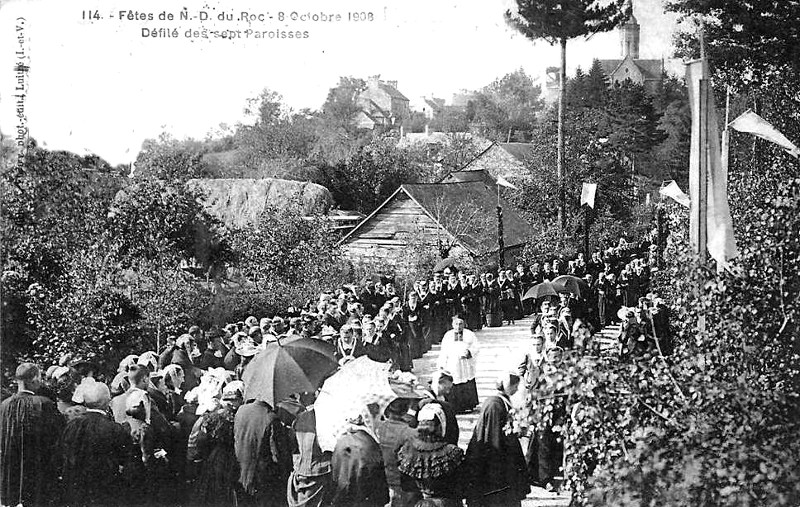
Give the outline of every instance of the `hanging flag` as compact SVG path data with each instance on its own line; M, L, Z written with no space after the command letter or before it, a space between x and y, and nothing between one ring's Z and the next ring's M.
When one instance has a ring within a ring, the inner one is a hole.
M580 205L586 204L593 209L595 205L595 200L597 187L597 183L583 183L582 186Z
M686 82L688 86L692 116L690 163L690 207L699 206L699 174L701 157L705 157L707 172L707 200L706 204L707 248L710 255L719 263L723 263L737 255L737 251L727 195L727 168L723 164L717 118L707 61L703 59L687 64ZM704 88L706 109L701 115L701 80L706 80L709 85ZM700 146L701 132L706 141L704 147ZM696 221L696 213L690 213L692 222Z
M794 144L772 125L750 109L732 121L728 126L740 132L749 133L778 145L796 158L800 158L800 149Z
M497 181L497 185L499 185L504 187L511 188L516 190L517 188L516 186L509 182L501 176L498 176Z
M689 196L684 193L680 188L677 183L673 180L667 185L663 187L659 190L659 194L663 196L668 197L674 200L683 206L690 207L690 201Z

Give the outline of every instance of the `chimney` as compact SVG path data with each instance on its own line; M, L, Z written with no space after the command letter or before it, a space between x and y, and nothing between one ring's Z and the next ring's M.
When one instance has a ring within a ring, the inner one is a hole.
M387 81L387 84L392 87L396 89L398 88L398 81L394 80L389 80L391 81Z

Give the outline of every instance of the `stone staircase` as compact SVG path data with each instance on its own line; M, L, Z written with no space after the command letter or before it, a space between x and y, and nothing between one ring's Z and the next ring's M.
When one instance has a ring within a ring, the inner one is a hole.
M515 372L522 359L530 334L531 318L517 320L514 325L492 328L484 328L476 333L479 344L476 381L480 402L495 391L495 380L500 374L510 370ZM532 491L522 503L523 507L563 507L569 505L569 492L557 494L533 486ZM435 370L440 348L438 344L421 358L414 361L414 372L422 383L427 383ZM604 328L594 335L594 339L600 341L602 353L614 353L621 329L619 325L612 325ZM474 413L457 415L460 431L459 446L466 450L480 411L475 409ZM520 406L523 401L521 391L512 401ZM523 440L523 449L528 444Z
M531 318L516 320L514 325L508 325L496 328L485 328L476 333L479 344L477 363L476 381L479 398L481 402L495 391L495 381L500 374L509 371L516 371L524 355L525 347L530 336ZM523 507L563 507L569 504L569 494L555 494L536 487L523 502ZM437 343L423 358L414 361L414 372L423 384L428 382L435 369L440 347ZM461 414L457 416L460 431L459 446L466 449L471 438L479 413L479 408L469 414ZM521 391L512 401L516 404L521 404L523 400ZM523 450L527 443L523 442Z

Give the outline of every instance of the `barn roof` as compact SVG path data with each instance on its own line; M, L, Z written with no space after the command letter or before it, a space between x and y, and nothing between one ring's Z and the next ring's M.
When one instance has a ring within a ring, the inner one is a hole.
M379 215L381 210L402 193L419 205L423 212L447 232L455 237L468 250L475 255L479 255L496 251L498 247L496 229L496 214L497 198L496 187L488 185L482 181L469 181L449 183L415 184L404 184L382 204L340 241L341 244L357 237L359 229ZM530 232L530 227L511 206L500 199L503 210L504 242L506 248L523 244ZM464 234L464 220L468 221L466 229L468 233ZM487 224L492 224L493 228L487 230ZM453 211L458 211L460 216L454 216ZM455 227L461 227L462 231L457 231Z

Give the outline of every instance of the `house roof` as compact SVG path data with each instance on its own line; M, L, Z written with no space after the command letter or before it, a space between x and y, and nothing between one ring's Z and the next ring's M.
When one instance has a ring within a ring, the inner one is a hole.
M379 83L379 88L385 92L390 95L391 98L400 100L409 101L409 99L405 96L398 90L394 87L384 82Z
M523 164L529 156L535 146L531 143L503 143L491 142L488 146L463 166L460 171L469 171L467 168L490 151L495 146L499 147L517 160Z
M479 181L493 188L497 183L494 177L491 176L487 171L482 169L483 170L465 170L453 171L445 175L439 182L442 183L470 182Z
M441 110L444 106L444 100L442 99L432 99L424 98L424 102L432 109L437 111Z
M486 223L496 224L497 193L494 186L490 186L481 181L469 181L467 182L420 184L409 184L403 185L372 213L341 240L340 244L347 242L350 238L357 236L358 230L379 214L381 210L401 193L406 195L421 207L423 211L445 231L454 236L459 243L473 254L478 255L492 252L498 250L497 237L493 230L487 231ZM531 227L501 198L500 202L503 207L504 244L507 248L525 243ZM441 210L450 211L457 209L474 210L474 214L462 217L459 223L452 213L442 213ZM465 230L463 219L469 222ZM465 233L454 230L457 226ZM469 224L475 224L470 229Z
M534 143L522 143L517 142L513 143L498 143L499 146L510 154L516 159L523 162L530 157L534 147Z

